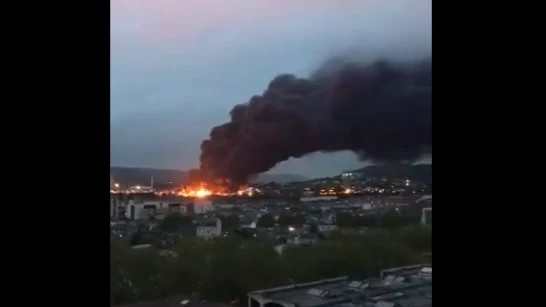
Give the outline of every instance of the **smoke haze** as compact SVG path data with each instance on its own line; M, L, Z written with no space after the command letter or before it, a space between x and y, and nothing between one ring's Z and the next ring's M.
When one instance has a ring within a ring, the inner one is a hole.
M253 95L262 93L273 77L281 73L292 73L301 77L310 76L317 67L332 54L358 54L367 64L379 57L405 60L429 54L431 47L431 1L415 0L312 0L280 0L276 1L220 0L111 0L111 165L161 168L190 169L199 166L200 144L207 137L212 127L230 120L229 112L235 104L247 101ZM314 177L337 174L343 170L359 168L363 165L349 150L332 153L314 153L299 159L290 159L276 165L270 173L294 173Z
M215 178L225 178L236 183L245 183L251 175L268 171L280 162L293 158L300 158L307 154L320 151L329 152L347 150L355 152L361 159L376 162L413 162L430 152L431 144L432 72L430 57L413 61L396 62L381 60L366 64L356 57L350 59L343 57L336 57L328 60L308 78L302 78L289 74L279 75L272 80L263 94L254 96L246 103L237 105L230 112L231 121L212 128L209 139L202 142L201 170Z

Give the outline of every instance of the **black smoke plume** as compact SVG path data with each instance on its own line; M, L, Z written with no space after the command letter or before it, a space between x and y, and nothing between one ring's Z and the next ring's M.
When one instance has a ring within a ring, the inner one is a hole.
M409 63L397 63L381 60L367 65L359 62L348 62L341 58L328 60L308 78L299 78L291 74L280 75L273 79L263 94L252 97L247 103L237 105L230 111L231 121L211 129L209 138L201 143L201 171L213 178L223 178L234 184L243 184L253 175L268 171L277 164L292 157L298 158L313 152L350 150L358 154L361 159L376 162L411 162L423 155L430 153L431 144L432 72L430 58Z

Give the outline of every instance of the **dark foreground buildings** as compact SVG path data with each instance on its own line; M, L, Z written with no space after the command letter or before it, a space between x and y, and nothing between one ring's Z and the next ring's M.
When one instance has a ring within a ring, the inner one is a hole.
M312 282L250 292L248 298L248 307L428 307L432 306L432 265L416 265L383 270L379 278L373 278L361 281L351 280L347 277L343 277L328 279Z

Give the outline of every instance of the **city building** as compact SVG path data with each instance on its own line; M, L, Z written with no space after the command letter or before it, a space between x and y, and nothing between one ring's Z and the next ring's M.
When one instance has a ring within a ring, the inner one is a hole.
M201 214L209 212L214 210L214 207L211 200L205 199L195 199L193 203L193 209L195 214Z
M315 235L308 233L304 234L302 234L295 237L294 240L294 244L299 245L304 245L306 246L315 245L313 244L317 243L318 239Z
M118 197L110 197L110 217L111 219L115 219L119 217L119 209L121 205L120 200Z
M316 281L307 283L297 284L269 289L254 291L248 294L248 307L432 307L432 265L416 265L389 269L381 271L380 277L363 280L351 280L347 276Z
M339 198L336 196L313 196L309 197L302 197L300 198L300 202L312 202L325 201L329 201L336 200Z
M119 239L120 238L124 238L129 241L137 230L137 226L136 224L132 222L122 221L116 221L114 222L110 222L110 226L111 236Z
M127 206L125 210L127 218L131 220L144 219L154 218L157 219L162 219L169 214L174 213L186 214L188 210L187 205L183 204L180 202L171 202L163 200L129 200Z
M432 217L432 207L422 208L421 219L421 223L422 225L426 225L427 223L431 223Z
M338 227L336 224L332 224L320 223L322 224L318 224L317 227L320 232L326 233L335 231L339 228Z
M209 302L203 301L186 296L182 295L165 298L149 301L144 301L121 305L113 306L116 307L229 307L233 305L223 303L219 303Z
M222 224L220 219L214 218L216 219L205 219L197 221L196 234L196 236L201 237L207 239L209 239L220 236L222 233Z

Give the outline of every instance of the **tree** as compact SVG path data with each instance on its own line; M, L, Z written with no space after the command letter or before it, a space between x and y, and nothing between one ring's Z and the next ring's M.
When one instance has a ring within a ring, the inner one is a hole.
M394 228L398 228L406 226L419 221L405 213L396 211L392 211L384 214L379 218L379 223L381 227L393 229Z
M238 216L234 214L229 214L231 215L223 216L221 217L222 225L222 229L226 231L231 231L239 228L239 220Z
M286 226L300 226L304 224L305 222L305 218L301 215L299 214L283 213L279 215L277 222L280 226L288 227Z
M110 241L110 280L111 304L118 304L130 302L136 300L136 293L134 292L131 284L127 277L127 272L123 265L125 260L130 256L130 247L122 241L116 240Z
M336 224L340 227L374 227L378 224L376 218L372 215L355 215L348 213L341 213L336 216Z
M336 225L339 227L351 227L353 226L352 215L348 213L340 213L336 215Z
M256 224L257 227L262 227L266 228L273 227L275 223L275 221L274 217L270 214L265 214L259 218Z
M429 225L424 225L417 224L401 228L396 234L401 241L405 242L413 249L417 251L424 252L430 252L432 248L432 227Z
M238 298L244 300L248 291L259 289L269 288L286 284L290 282L289 278L290 272L284 267L281 256L276 252L271 244L265 240L254 240L250 241L245 241L243 248L238 250L238 255L240 270L240 274L238 280L243 291L239 294Z
M184 216L179 213L172 213L168 215L159 223L158 227L161 231L168 232L175 232L181 228L179 227L190 225L193 223L193 218L189 216Z
M138 245L142 243L142 234L140 229L138 229L132 236L130 240L130 242L131 246Z
M236 299L243 301L247 293L256 289L273 287L295 282L313 281L319 279L347 275L354 279L362 279L377 275L381 269L423 262L422 253L431 249L431 226L410 225L391 229L373 228L364 234L354 233L337 233L331 240L322 241L311 247L289 246L280 256L273 248L269 241L258 237L254 240L245 240L235 235L215 239L209 241L194 237L180 239L172 249L178 255L173 259L159 255L155 249L132 249L123 242L113 240L110 247L111 275L111 296L112 304L124 304L141 300L149 300L177 294L189 295L196 292L202 299L227 302Z
M320 231L317 224L315 223L311 223L310 225L309 232L313 234L316 234L319 239L324 240L326 239L325 235L321 232Z

